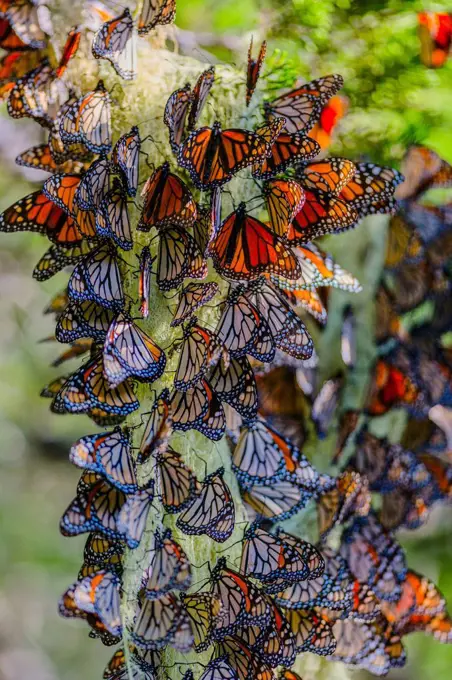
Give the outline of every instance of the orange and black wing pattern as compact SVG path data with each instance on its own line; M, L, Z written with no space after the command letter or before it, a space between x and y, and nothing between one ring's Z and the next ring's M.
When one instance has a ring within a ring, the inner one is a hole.
M266 41L263 41L260 47L257 59L252 58L253 44L253 38L251 38L248 54L246 89L246 106L249 106L257 84L262 66L265 59L267 45Z
M222 224L218 234L211 246L211 253L215 268L226 278L233 281L246 281L256 279L263 272L274 273L289 279L296 279L301 274L297 259L291 251L273 231L263 223L246 213L245 204L241 204Z
M187 169L195 185L202 190L211 189L226 183L240 170L251 165L268 153L268 144L262 136L244 129L232 129L222 130L220 125L217 121L212 127L203 127L191 133L179 150L178 161L180 166Z

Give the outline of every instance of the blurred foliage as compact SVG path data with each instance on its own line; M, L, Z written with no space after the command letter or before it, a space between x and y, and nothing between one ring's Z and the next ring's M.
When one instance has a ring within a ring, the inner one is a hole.
M25 676L40 680L69 680L98 678L102 663L111 653L88 641L84 626L58 620L56 603L60 593L76 577L83 541L63 539L58 533L58 519L70 500L78 474L67 463L67 450L74 440L94 427L84 418L60 418L49 413L47 401L39 399L39 390L59 372L47 366L56 350L50 343L36 344L52 332L52 319L41 315L49 296L62 288L67 278L64 273L42 286L31 279L32 267L46 248L42 238L19 234L3 236L0 243L0 431L0 521L3 527L0 566L0 677L5 680L22 680ZM200 59L204 33L215 34L208 47L218 60L244 65L249 38L269 40L266 69L274 87L291 86L298 77L305 80L336 71L344 75L344 92L350 100L350 112L341 123L331 152L397 165L409 143L426 143L452 162L452 61L439 71L429 71L420 63L416 13L420 10L450 10L452 3L411 0L183 0L178 0L177 25L199 37ZM452 511L436 515L422 531L402 536L412 566L439 582L452 608ZM432 680L449 677L452 666L452 647L442 646L425 636L415 635L409 641L409 666L390 675L395 679ZM10 166L3 163L0 178L0 210L32 190ZM232 51L225 35L241 39L241 51Z

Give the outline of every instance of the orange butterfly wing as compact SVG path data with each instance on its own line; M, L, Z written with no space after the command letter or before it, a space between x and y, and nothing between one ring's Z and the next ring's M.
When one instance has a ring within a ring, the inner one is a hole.
M321 235L328 233L337 233L347 229L354 225L359 219L358 213L354 209L338 198L325 199L317 196L312 191L305 191L306 200L302 208L295 217L288 231L286 238L288 243L292 245L302 245Z
M300 267L294 254L285 246L280 238L275 234L265 224L246 214L245 205L241 204L238 209L224 221L216 238L211 247L211 253L216 269L228 279L239 281L257 279L260 273L267 272L274 273L289 279L296 279L300 273Z

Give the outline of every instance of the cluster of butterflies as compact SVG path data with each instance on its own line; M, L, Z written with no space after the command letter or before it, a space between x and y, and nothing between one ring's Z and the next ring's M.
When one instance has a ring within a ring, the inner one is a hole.
M430 11L418 13L418 23L419 35L421 46L421 59L424 65L430 68L440 68L446 63L449 57L452 40L452 14L445 12L437 12Z
M452 243L447 204L434 205L428 202L429 190L452 187L452 167L434 152L424 147L411 147L402 163L406 181L397 189L400 202L399 212L390 219L387 241L385 264L380 285L376 295L376 340L378 351L366 407L367 422L357 436L355 453L349 463L350 467L366 477L370 491L381 494L380 520L385 527L393 530L398 528L415 529L426 521L434 504L449 502L451 497L452 468L447 458L449 447L448 433L428 418L433 407L440 407L446 415L452 404L452 367L448 348L443 342L444 335L451 329L452 319L444 303L450 295L450 264L452 256ZM407 424L399 445L375 436L368 429L374 419L398 408L408 412ZM344 416L341 447L355 430L358 414L350 412Z
M333 629L338 644L333 656L379 675L405 662L401 637L415 631L431 634L441 642L452 643L451 621L446 613L444 599L430 581L406 568L402 551L392 533L400 528L414 530L426 522L433 507L452 500L452 468L450 464L450 429L447 425L450 412L452 377L447 335L451 329L450 296L451 226L448 203L440 204L432 191L451 187L452 167L435 153L425 147L411 147L403 162L404 182L397 187L398 212L390 218L383 273L376 295L375 339L378 354L365 409L343 411L339 420L335 461L343 470L335 480L321 475L316 499L319 535L326 542L331 531L342 529L341 550L354 576L371 588L377 599L380 612L377 623L342 621ZM261 407L268 421L301 447L308 436L306 425L308 413L319 437L330 434L339 410L345 382L344 374L326 381L317 393L316 387L318 358L314 357L298 366L282 358L278 368L257 377ZM399 444L373 433L372 422L394 409L405 409L409 418ZM342 359L353 377L357 353L355 320L352 310L346 306L343 314L341 348ZM433 407L442 409L443 421L429 419ZM380 495L376 510L371 510L373 496Z
M42 281L71 265L68 287L53 299L46 311L56 317L55 340L70 345L54 364L87 354L89 358L74 372L56 379L43 390L55 413L84 413L106 430L80 438L70 450L70 461L83 471L74 498L60 521L63 535L89 534L78 579L61 597L60 614L87 620L91 633L107 645L120 644L123 634L122 604L131 597L137 608L127 626L130 645L115 652L103 676L115 680L131 677L153 679L167 645L182 653L212 649L212 657L201 675L203 680L272 680L279 665L281 680L298 680L290 669L299 653L308 651L383 673L405 660L400 636L421 627L447 639L449 622L443 599L431 583L406 569L402 553L378 518L370 512L369 489L359 471L347 470L337 479L319 473L295 444L264 416L257 394L262 366L278 367L288 362L307 372L315 358L313 343L299 312L307 309L321 324L326 322L326 302L318 291L331 286L358 293L360 283L311 240L354 227L364 215L395 211L394 193L403 176L388 168L336 158L317 159L345 105L337 96L343 80L337 75L322 77L266 102L255 130L198 125L216 78L213 67L171 94L162 112L174 158L157 167L142 188L141 216L136 228L129 217L128 203L138 195L142 140L136 126L113 143L111 128L112 99L102 80L89 93L77 93L69 82L67 65L85 39L86 29L72 31L59 59L41 62L49 48L40 3L13 0L1 16L8 25L4 41L16 35L28 46L11 51L21 65L2 82L10 115L35 119L48 133L48 142L22 153L17 163L50 172L43 187L10 207L0 217L0 232L36 231L52 242L33 274ZM193 591L193 567L187 553L161 519L174 513L173 534L206 537L219 545L231 539L236 524L234 498L222 466L199 481L171 437L191 429L216 442L227 433L233 445L232 465L252 521L243 537L240 566L219 558L202 586ZM175 4L170 0L146 0L137 24L127 9L117 16L93 2L88 3L93 56L108 59L126 81L135 75L135 37L174 19ZM312 502L318 502L321 541L316 546L275 526ZM164 385L145 418L139 446L134 447L135 429L119 426L138 407L137 383ZM226 185L241 170L255 197L224 212L222 204L230 201ZM263 44L255 60L250 45L244 105L251 104L265 55ZM126 548L140 555L137 593L126 592L122 578ZM326 545L331 528L350 520L337 551ZM159 343L176 336L170 347L161 348L142 326L158 333ZM170 316L167 293L177 296ZM130 282L138 281L132 301Z

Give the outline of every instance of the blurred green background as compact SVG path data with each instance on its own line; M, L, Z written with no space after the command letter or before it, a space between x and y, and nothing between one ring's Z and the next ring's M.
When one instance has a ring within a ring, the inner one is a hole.
M100 677L104 663L112 652L89 639L82 623L59 620L57 613L57 598L76 576L80 564L84 538L68 540L59 535L58 520L74 493L79 472L67 462L68 448L77 437L94 430L89 420L50 415L47 402L39 398L39 390L59 372L48 367L58 348L54 344L37 342L52 333L53 318L41 314L50 296L64 287L67 277L63 272L44 285L31 280L32 268L46 247L39 235L1 235L0 246L0 632L0 680L89 680ZM217 61L227 61L243 69L250 36L269 39L267 66L275 85L289 83L297 76L309 78L339 71L344 77L351 110L340 126L332 151L349 156L397 165L410 143L426 143L452 162L452 63L437 71L430 71L420 64L416 12L422 9L452 10L446 3L364 0L178 0L177 24L181 31L181 42L196 45L191 54L211 52ZM452 605L452 511L442 510L419 532L400 537L408 552L410 565L437 581ZM32 190L31 178L42 181L38 174L20 175L12 162L16 154L40 140L35 126L21 121L13 123L2 110L0 137L0 210ZM390 675L394 678L416 680L446 680L452 672L452 649L420 634L409 638L409 666Z

